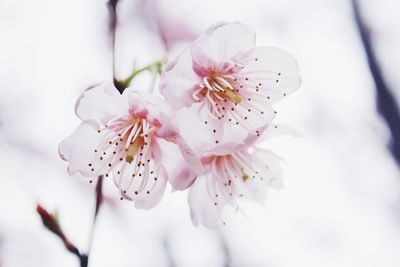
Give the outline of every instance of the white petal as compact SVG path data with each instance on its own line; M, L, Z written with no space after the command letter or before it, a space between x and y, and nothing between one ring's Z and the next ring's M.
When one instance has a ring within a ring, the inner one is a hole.
M88 120L93 120L101 124L105 124L109 120L118 115L127 113L128 109L128 105L125 96L120 95L120 94L117 90L112 83L105 82L90 88L83 92L77 101L75 107L75 112L78 117L83 121Z
M142 159L144 166L138 163L136 159L130 163L129 163L124 160L117 166L113 170L113 175L114 181L122 196L127 199L134 201L136 208L149 209L153 207L159 203L165 191L167 179L167 174L164 167L157 156L152 158L148 163L146 159Z
M93 121L88 121L81 123L73 133L73 134L59 144L59 153L61 158L69 162L68 169L69 174L72 175L78 172L87 177L94 177L98 174L98 170L95 166L96 160L94 151L97 147L102 138L102 134L100 134L96 131L100 128L97 123ZM94 171L91 170L94 168Z
M176 112L175 116L177 121L178 126L180 129L180 133L187 143L196 153L196 154L201 155L204 151L208 151L220 143L220 139L223 134L223 130L222 125L218 120L210 117L206 108L202 108L200 103L194 103L191 107L182 109Z
M249 80L246 84L254 89L257 84L261 84L259 92L268 99L265 99L266 103L273 103L297 89L301 83L299 71L297 63L293 56L281 49L272 47L258 47L247 52L245 57L241 61L244 66L240 73L244 76L249 78Z
M191 186L198 175L198 173L194 167L188 163L188 161L183 157L181 152L177 145L173 143L161 140L159 142L161 151L163 158L163 162L167 172L168 176L168 181L172 186L174 190L184 190Z
M253 160L254 164L254 168L260 169L260 175L262 175L263 179L260 183L264 185L259 188L271 186L277 188L281 188L283 184L282 175L281 164L283 161L281 157L272 152L268 150L256 148L252 155ZM256 183L260 182L258 179Z
M169 104L175 109L177 109L188 106L194 101L192 97L193 91L199 83L198 77L193 70L192 63L192 59L190 55L190 50L186 49L179 56L176 62L170 65L168 69L162 74L160 84L160 90L166 99Z
M208 176L202 176L197 178L194 184L190 188L188 197L188 201L190 208L191 216L193 224L197 226L197 225L201 224L209 228L215 228L223 223L220 220L223 209L225 206L225 202L219 201L217 205L215 205L215 201L211 198L216 194L209 185Z
M192 46L191 53L194 61L204 68L214 68L223 64L231 61L240 54L245 52L250 49L254 48L255 44L255 33L249 29L246 25L236 22L232 23L218 24L209 28Z

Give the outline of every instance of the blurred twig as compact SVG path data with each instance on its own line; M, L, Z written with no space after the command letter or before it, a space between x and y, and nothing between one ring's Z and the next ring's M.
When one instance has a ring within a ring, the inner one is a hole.
M222 232L220 231L218 231L218 237L220 241L221 246L223 255L224 256L224 260L223 267L231 267L232 265L231 254L228 245Z
M102 192L103 185L103 181L104 177L102 175L98 177L98 178L95 191L96 202L95 203L95 209L93 221L90 234L89 241L87 257L89 263L89 257L91 250L94 237L95 228L98 216L99 211L101 206L103 202L103 190Z
M88 267L89 258L94 236L94 232L99 210L103 202L103 195L102 191L103 181L103 176L99 176L96 186L96 196L95 211L89 240L88 253L86 254L80 252L76 245L71 242L64 232L61 227L56 213L50 213L44 208L39 204L38 204L36 209L41 219L43 224L49 231L53 233L61 239L66 249L70 252L78 257L81 267Z
M83 267L87 267L88 259L88 257L80 252L76 246L69 240L63 231L58 221L56 214L52 213L50 213L44 208L39 204L38 204L36 209L41 219L43 224L49 231L53 233L61 239L66 249L73 254L77 256L80 262L80 266Z
M171 248L170 239L169 234L166 233L163 237L161 241L164 248L165 254L166 254L167 262L167 266L170 267L176 267L176 265Z
M389 147L393 156L398 163L400 163L400 117L399 108L388 86L385 81L374 50L371 41L370 32L367 27L361 16L358 0L351 0L355 22L357 27L368 62L369 68L374 81L377 93L377 102L378 108L382 116L385 120L390 130L392 139Z
M110 19L109 25L109 29L111 38L112 60L112 64L113 80L114 84L118 91L122 94L126 87L126 86L117 79L116 74L116 51L115 47L116 37L116 33L118 21L117 10L118 4L120 0L109 0L107 5L108 7Z

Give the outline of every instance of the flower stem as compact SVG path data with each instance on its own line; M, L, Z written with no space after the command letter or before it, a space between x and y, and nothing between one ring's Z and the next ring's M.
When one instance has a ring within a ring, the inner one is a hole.
M143 67L138 69L135 69L130 76L125 79L126 80L119 81L119 84L123 86L128 87L133 79L138 75L143 72L148 71L152 72L156 74L161 74L162 68L162 67L166 62L166 60L165 59L161 59Z
M87 267L89 263L89 258L91 251L94 237L95 229L99 211L101 206L102 206L103 200L103 192L102 194L103 181L104 177L102 175L98 177L98 178L95 191L96 200L95 205L95 209L92 226L90 232L88 248L88 251L86 256L87 260L86 261L86 265L82 265L82 260L81 263L81 267Z

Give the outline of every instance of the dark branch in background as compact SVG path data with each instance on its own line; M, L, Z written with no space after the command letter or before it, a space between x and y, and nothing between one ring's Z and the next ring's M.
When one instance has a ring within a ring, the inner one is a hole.
M89 257L91 250L94 236L95 228L100 208L103 203L103 192L102 190L103 186L103 182L104 178L101 174L98 178L95 191L96 202L95 203L95 210L89 240L88 250L87 257L89 263ZM87 267L87 266L88 265L84 266Z
M88 261L88 257L80 252L74 244L67 238L62 229L55 214L50 213L40 205L38 204L36 209L41 219L43 224L46 228L57 236L61 239L66 249L73 254L77 256L80 262L80 266L83 267L87 267Z
M66 249L70 252L78 257L81 267L87 267L88 265L90 252L92 245L94 235L94 231L98 215L98 213L103 202L103 195L102 190L103 180L103 176L99 176L97 181L95 195L96 195L96 199L94 217L90 235L88 250L89 250L87 254L80 252L78 248L68 239L66 235L63 231L60 225L57 217L55 213L50 213L40 205L38 204L36 209L41 219L43 224L49 231L53 233L61 239Z
M96 220L100 207L103 202L103 195L102 191L103 185L103 176L99 176L96 186L96 191L95 189L96 195L96 202L95 209L94 220Z
M170 239L168 233L166 233L163 237L161 241L166 255L167 265L169 267L176 267L176 265L171 248Z
M223 257L224 255L224 260L223 267L231 267L232 265L231 254L227 243L224 237L222 232L219 232L218 235L218 237L220 241L222 251Z
M377 93L377 102L378 110L387 123L391 133L391 141L389 145L390 150L397 163L400 163L400 116L399 109L395 100L383 77L380 67L377 61L376 55L371 43L370 33L363 20L360 13L359 5L356 0L352 0L353 13L358 32L359 32L363 47L367 58L370 71L374 81Z
M116 51L115 47L116 37L116 32L118 21L117 12L117 8L119 1L120 0L109 0L108 4L107 4L109 12L110 19L109 28L111 38L112 54L112 65L113 79L114 85L121 94L123 93L123 92L126 88L127 87L116 78Z

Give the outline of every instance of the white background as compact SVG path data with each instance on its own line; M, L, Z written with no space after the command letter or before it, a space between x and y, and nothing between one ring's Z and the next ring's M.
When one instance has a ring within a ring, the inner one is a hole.
M350 0L203 0L199 1L167 0L151 0L143 1L121 0L117 38L117 71L120 79L129 74L134 64L141 66L165 56L171 57L188 43L174 43L174 38L181 35L189 40L217 21L242 21L257 31L257 45L277 46L287 50L298 59L302 76L302 87L277 106L279 122L290 125L303 134L301 138L283 137L263 143L285 159L284 174L285 186L283 190L271 193L264 206L247 204L247 217L240 214L232 216L225 227L215 231L192 227L185 192L171 193L169 189L162 203L150 211L135 210L131 203L119 199L110 180L106 186L107 201L99 215L90 262L91 267L113 266L246 267L349 267L400 266L400 177L398 167L386 148L390 135L376 108L375 90L353 19ZM106 2L97 0L0 0L0 267L50 266L65 267L78 266L77 258L65 251L59 239L45 230L35 212L36 203L40 203L50 210L57 211L63 228L72 241L84 252L87 248L94 205L94 187L83 177L69 177L66 172L66 164L58 158L57 144L72 132L79 122L73 112L75 100L88 85L111 78L111 55ZM360 0L363 16L369 26L382 69L394 95L400 102L400 29L400 3L396 0ZM161 30L169 38L171 45L168 52L164 47L159 34ZM230 256L227 263L225 245Z

